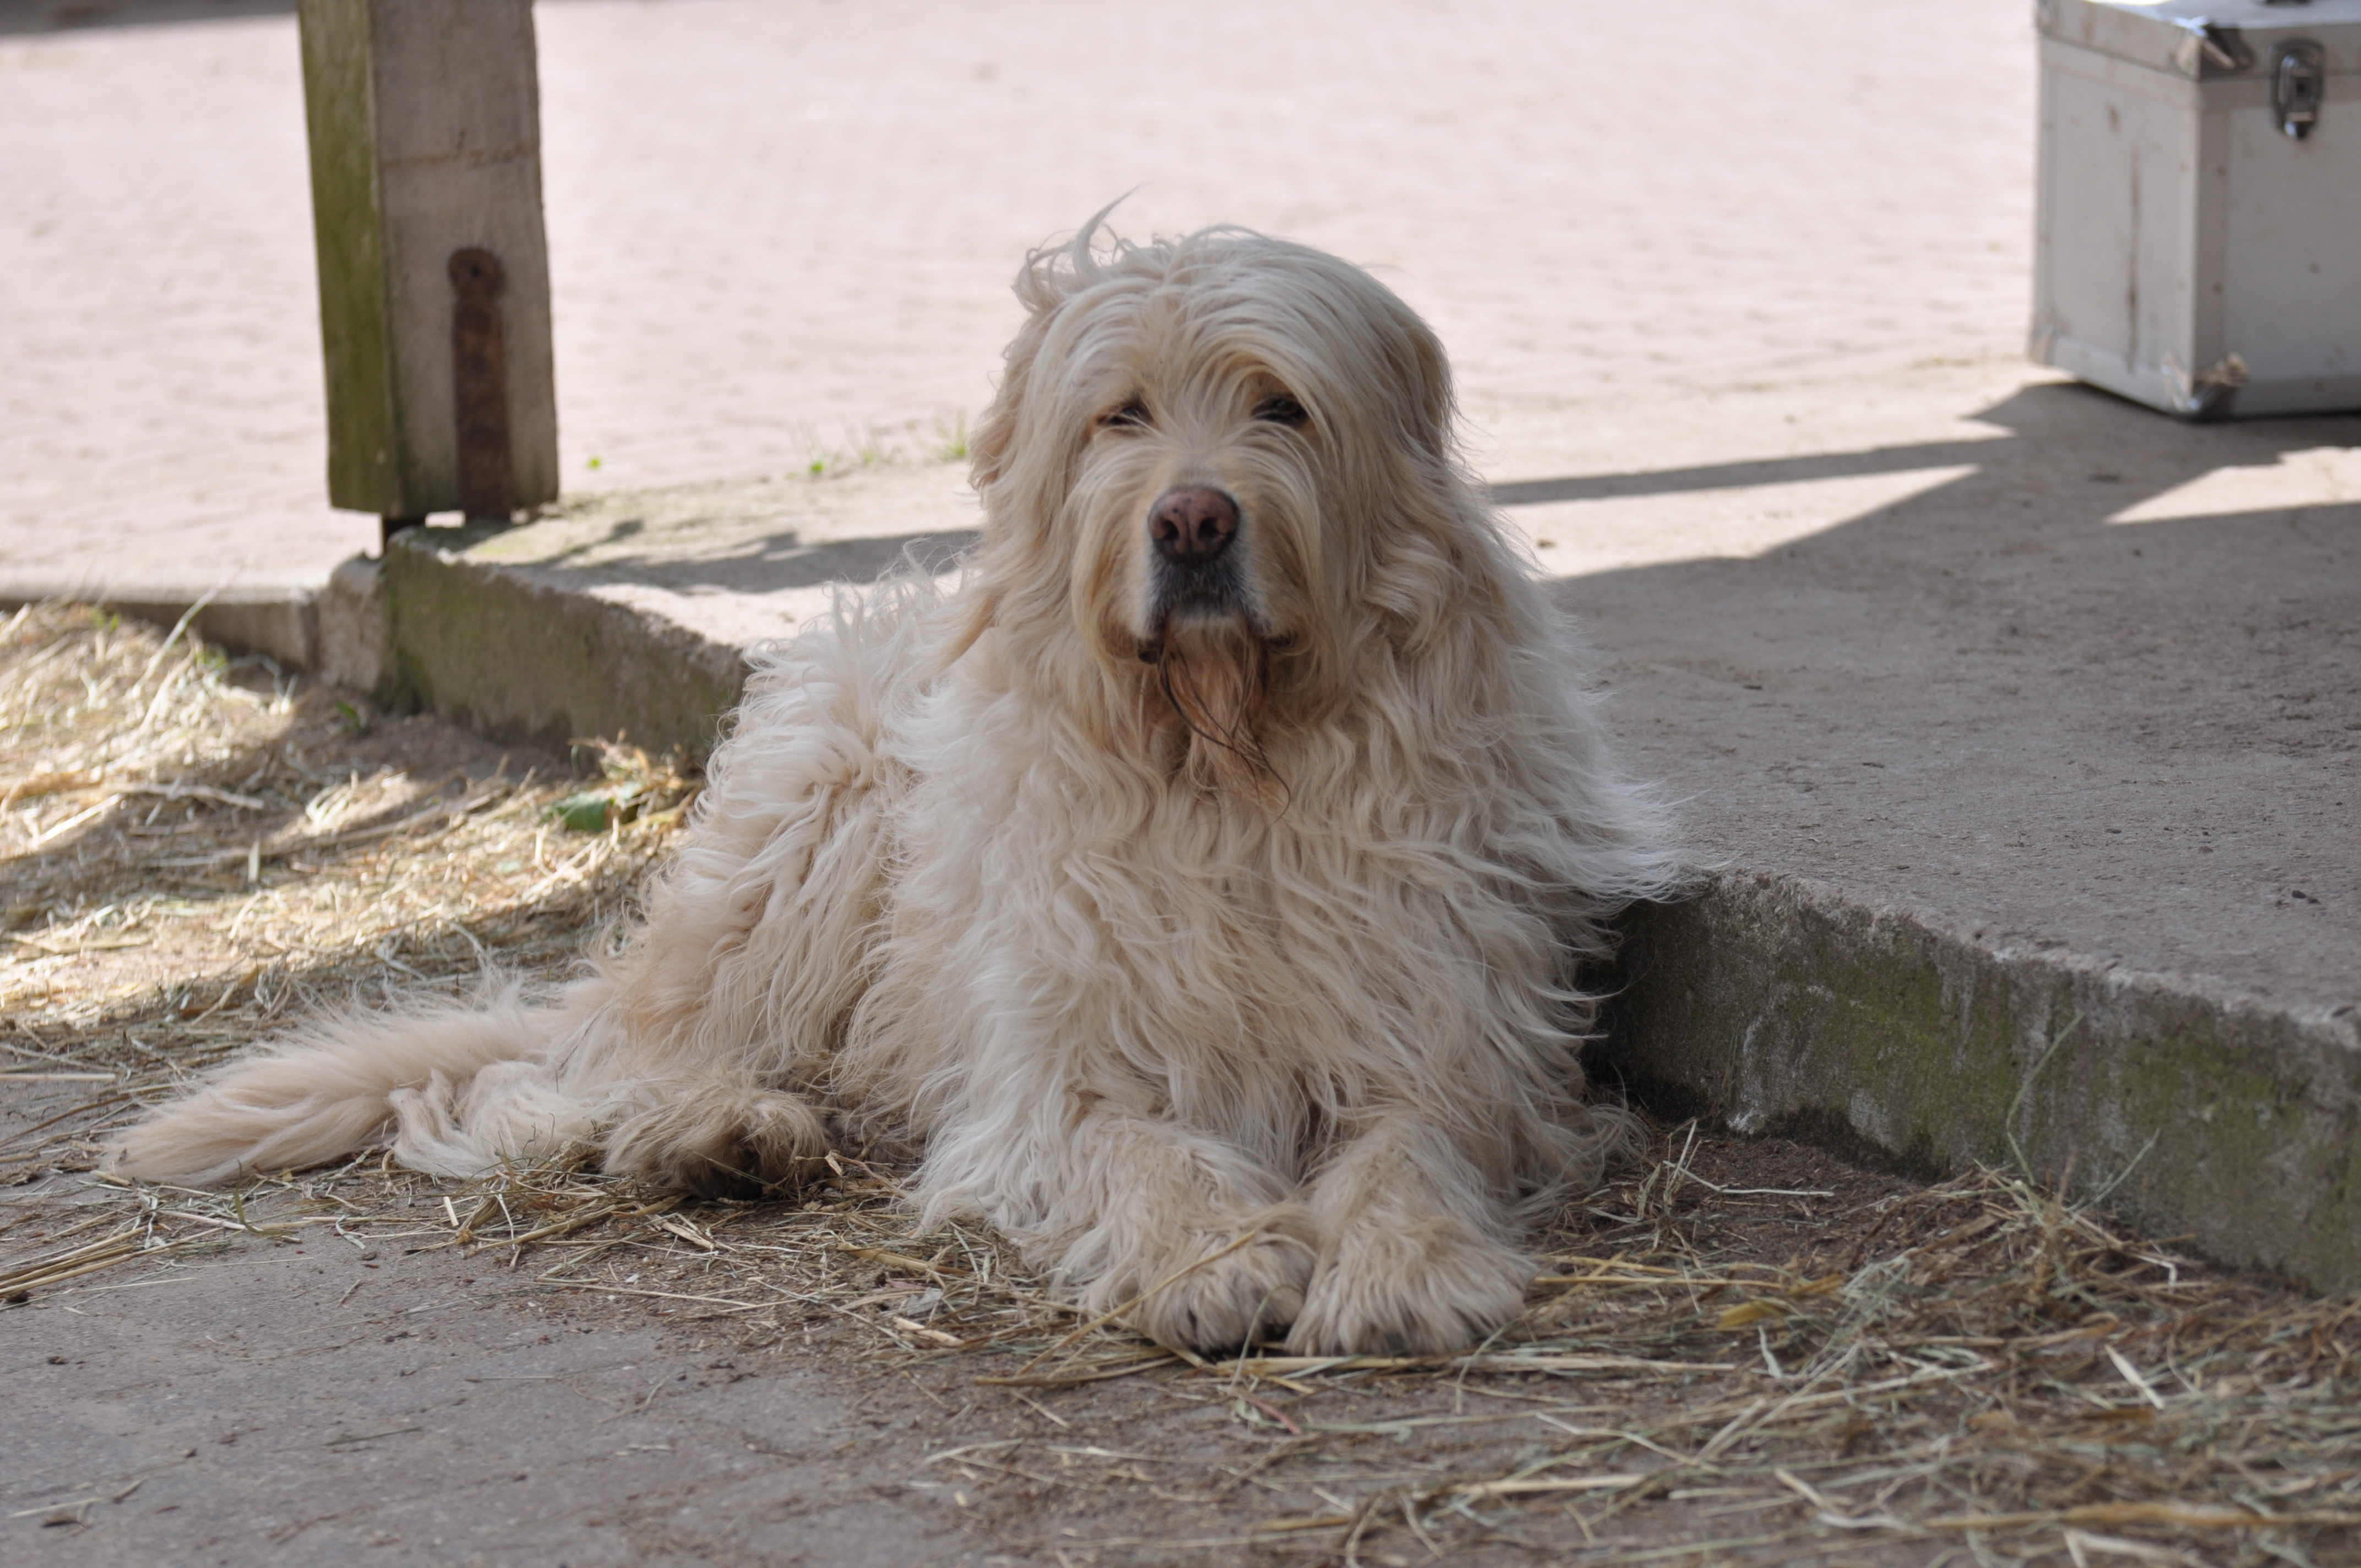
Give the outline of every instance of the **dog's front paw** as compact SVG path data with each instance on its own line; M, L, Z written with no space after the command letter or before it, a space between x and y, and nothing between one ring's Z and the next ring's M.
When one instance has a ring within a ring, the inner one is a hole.
M1317 1241L1311 1215L1298 1205L1278 1205L1229 1230L1192 1230L1187 1241L1166 1255L1160 1274L1151 1279L1134 1279L1126 1294L1149 1293L1124 1315L1133 1327L1160 1343L1199 1351L1225 1350L1277 1335L1297 1318L1317 1260Z
M1533 1268L1527 1257L1457 1220L1437 1215L1393 1227L1363 1223L1340 1236L1315 1276L1285 1344L1290 1354L1317 1355L1375 1354L1411 1355L1439 1354L1463 1350L1512 1320L1521 1310Z
M828 1148L825 1124L813 1108L793 1094L740 1084L702 1082L656 1085L652 1102L619 1122L607 1136L604 1163L608 1170L705 1196L737 1195L799 1183L812 1175Z

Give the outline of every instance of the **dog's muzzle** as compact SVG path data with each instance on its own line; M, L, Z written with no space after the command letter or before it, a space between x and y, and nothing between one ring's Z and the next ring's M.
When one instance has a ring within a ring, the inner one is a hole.
M1149 511L1148 533L1156 556L1151 621L1159 628L1173 620L1230 620L1247 617L1247 602L1239 574L1238 557L1231 549L1239 527L1241 514L1235 499L1221 489L1185 486L1166 492Z

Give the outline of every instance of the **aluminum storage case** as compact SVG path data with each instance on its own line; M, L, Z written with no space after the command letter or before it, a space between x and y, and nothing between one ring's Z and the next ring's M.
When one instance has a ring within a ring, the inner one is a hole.
M2161 4L2038 0L2041 115L2033 357L2109 390L2183 416L2230 417L2361 408L2361 0L2168 0Z

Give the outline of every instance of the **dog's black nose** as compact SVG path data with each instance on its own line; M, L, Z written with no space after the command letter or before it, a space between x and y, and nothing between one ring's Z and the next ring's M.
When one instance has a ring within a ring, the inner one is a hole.
M1235 502L1220 490L1204 488L1180 488L1167 493L1159 501L1150 514L1149 529L1156 549L1165 560L1179 564L1202 566L1221 554L1237 532L1238 515Z

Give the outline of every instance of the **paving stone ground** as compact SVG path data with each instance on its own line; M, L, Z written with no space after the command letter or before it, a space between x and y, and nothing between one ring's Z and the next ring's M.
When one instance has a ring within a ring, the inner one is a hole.
M1472 407L1532 406L1625 388L1717 389L2017 353L2027 303L2033 114L2031 28L2021 0L1898 6L1852 0L1701 0L1679 8L1399 0L1203 0L1182 8L1025 0L950 8L908 0L850 5L820 0L546 0L538 9L562 451L569 487L638 486L781 472L875 434L919 447L982 406L1016 313L1006 287L1022 252L1117 199L1131 232L1238 223L1300 238L1378 268L1444 334ZM293 6L262 0L0 0L0 576L59 583L311 582L375 537L370 520L329 511Z

